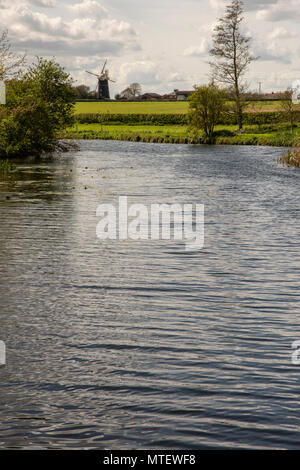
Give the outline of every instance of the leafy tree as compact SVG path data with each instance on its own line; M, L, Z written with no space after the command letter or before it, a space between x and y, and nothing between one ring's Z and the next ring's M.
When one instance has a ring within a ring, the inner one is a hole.
M189 123L190 121L189 129L194 132L201 130L203 130L205 137L205 141L210 144L214 142L214 130L216 125L220 120L222 116L226 111L226 100L227 98L226 91L218 88L215 84L212 83L208 85L199 87L195 87L195 91L189 98Z
M83 84L75 87L75 92L78 97L78 98L83 99L87 99L89 97L90 91L90 87L87 86Z
M292 135L294 133L294 129L296 122L296 115L295 111L297 110L297 107L293 100L295 90L293 88L289 87L283 94L283 98L281 102L281 108L285 114L286 117L291 127L291 131Z
M12 50L11 44L8 39L8 30L4 30L0 36L0 80L10 79L20 75L24 67L26 59L26 54L19 56L15 54Z
M243 127L243 104L244 106L243 94L246 90L246 86L243 82L243 78L251 62L256 59L250 52L250 44L251 38L242 33L241 28L243 20L243 1L239 0L232 0L230 4L226 7L225 15L221 18L214 30L213 39L213 46L209 53L216 59L210 63L212 70L212 74L215 80L230 87L235 104L235 110L240 131Z
M38 58L37 63L30 68L21 79L15 79L7 82L7 106L0 108L0 156L4 157L32 155L39 155L43 152L53 151L60 146L57 139L59 131L71 125L74 121L73 108L75 99L72 79L55 61Z

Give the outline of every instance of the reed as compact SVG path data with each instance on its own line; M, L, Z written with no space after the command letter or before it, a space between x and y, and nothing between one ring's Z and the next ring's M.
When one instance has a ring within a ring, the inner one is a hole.
M280 158L280 162L286 166L300 168L300 144L299 144L292 150L290 150L284 155Z

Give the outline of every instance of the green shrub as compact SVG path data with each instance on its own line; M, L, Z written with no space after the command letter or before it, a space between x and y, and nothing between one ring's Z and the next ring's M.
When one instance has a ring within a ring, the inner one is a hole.
M80 114L76 115L76 122L82 124L101 123L106 124L110 123L131 124L138 124L169 125L189 125L188 114L132 114L92 113L88 113L86 114ZM244 113L244 124L247 125L268 126L286 122L286 113L278 111L273 111L271 112L250 112ZM226 113L218 122L218 124L229 125L237 125L235 114L231 113ZM300 122L300 111L295 111L296 122Z
M236 133L230 130L226 129L222 129L214 132L215 137L233 137L237 134Z
M73 124L74 92L72 86L72 81L59 65L52 60L38 59L37 64L31 67L22 78L10 81L7 86L7 105L0 108L0 157L11 157L31 155L39 155L43 152L53 151L57 147L58 143L57 139L59 131Z

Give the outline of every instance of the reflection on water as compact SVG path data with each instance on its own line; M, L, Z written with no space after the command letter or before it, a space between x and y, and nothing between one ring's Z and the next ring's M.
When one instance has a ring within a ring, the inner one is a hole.
M0 183L0 337L7 345L7 366L0 369L0 448L7 448L191 449L212 448L297 448L299 441L300 414L299 407L300 368L291 363L291 343L299 338L299 171L281 167L276 163L283 150L270 148L183 146L141 144L96 141L81 143L81 151L38 162L23 162L15 180ZM206 238L204 251L186 252L181 242L164 241L126 242L99 241L96 237L96 208L102 202L117 202L122 194L139 203L204 203L206 214Z

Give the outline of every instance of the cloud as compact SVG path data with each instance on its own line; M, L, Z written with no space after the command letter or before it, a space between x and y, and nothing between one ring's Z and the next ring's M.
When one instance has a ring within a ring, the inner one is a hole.
M293 31L288 31L286 28L282 27L277 27L269 34L269 38L272 39L287 39L291 38L298 37L297 33L296 33Z
M17 5L1 1L0 29L5 29L9 25L10 38L15 46L22 50L27 49L32 54L44 54L60 56L64 54L85 55L93 54L118 56L125 51L136 51L140 49L137 35L134 29L128 22L111 17L105 8L98 2L94 0L84 0L80 3L73 5L73 14L77 13L76 17L71 18L67 16L50 16L42 12L32 10L28 2L20 1ZM45 5L50 5L50 0L38 0Z
M184 75L177 72L173 72L172 74L171 72L167 78L167 82L170 84L182 82L186 82L186 77Z
M160 83L159 72L159 68L154 62L150 61L135 61L137 62L124 63L121 65L119 73L118 82L125 84L129 84L133 82L137 82L143 85L154 85Z
M56 0L29 0L28 3L39 7L48 7L52 8L56 6Z
M79 17L100 18L107 17L108 15L108 10L101 5L98 1L94 0L83 0L82 2L78 3L75 4L68 7L71 12L75 14L81 16Z
M276 4L277 0L244 0L244 5L245 11L253 11L261 9L269 6L270 5ZM213 8L217 10L225 9L225 7L229 4L229 0L209 0L212 7Z
M293 51L290 46L289 41L284 40L294 37L293 33L288 31L283 27L273 29L270 33L265 36L264 40L256 40L254 43L254 49L255 55L259 56L260 61L273 61L278 62L284 64L292 64L293 54L296 53L297 55L297 51Z
M208 53L210 46L209 41L205 38L203 38L199 41L199 45L195 46L191 46L185 49L183 53L184 56L189 57L200 57Z

